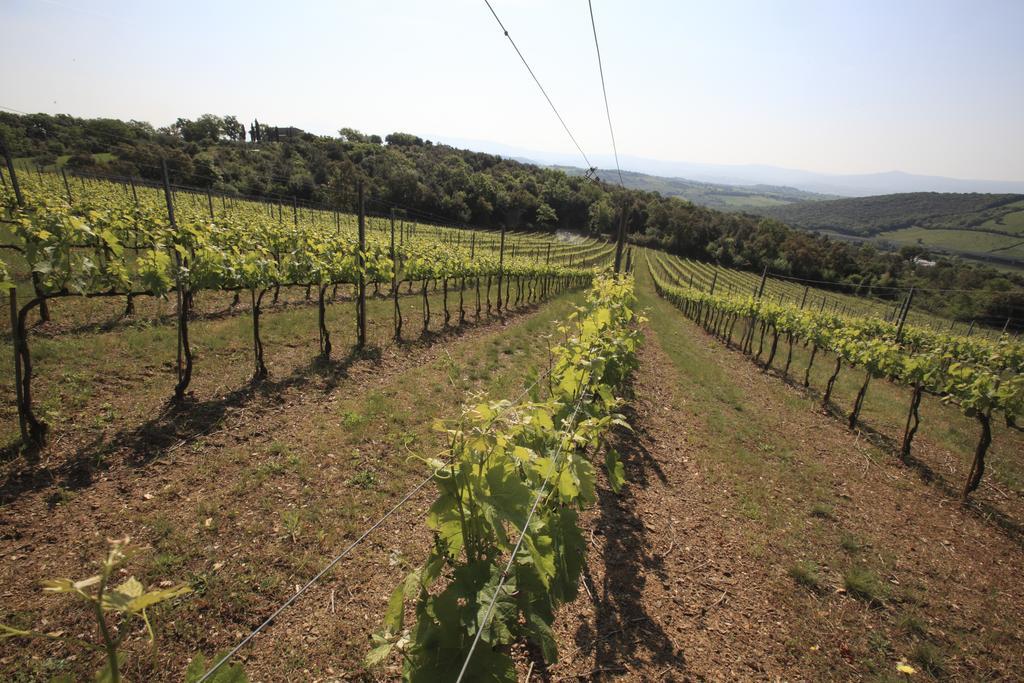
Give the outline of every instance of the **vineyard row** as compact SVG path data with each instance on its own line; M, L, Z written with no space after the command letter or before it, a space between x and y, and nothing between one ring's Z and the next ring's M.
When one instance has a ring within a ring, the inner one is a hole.
M27 316L38 307L44 320L49 318L48 301L66 297L125 297L128 314L136 296L174 297L178 335L177 381L173 400L184 401L194 368L188 330L196 291L226 291L249 294L252 314L254 379L267 375L259 326L264 297L273 290L275 299L281 287L297 285L316 290L321 355L330 356L331 344L325 320L328 289L341 283L355 286L357 347L365 346L367 284L386 284L394 301L395 338L401 339L402 321L399 294L401 283L419 283L424 303L424 330L429 324L428 284L440 282L444 295L445 323L449 322L448 291L453 284L459 295L460 323L465 319L464 292L474 289L479 313L482 286L490 313L492 284L498 287L494 305L500 314L515 290L516 301L533 302L589 282L595 266L610 257L612 246L590 241L564 243L532 236L519 237L520 254L506 248L506 232L463 235L464 231L399 224L392 218L386 229L368 234L360 186L360 213L351 220L329 211L294 211L293 221L283 221L281 208L254 202L223 202L218 212L208 194L203 203L195 193L175 193L166 180L163 191L132 186L130 193L116 183L92 180L73 195L65 177L41 174L23 188L13 183L0 189L5 223L11 233L5 249L27 266L26 286L33 292L26 303L18 303L18 288L5 267L1 285L9 290L19 423L26 443L42 445L48 428L32 411L32 365L27 328Z
M649 252L646 259L658 293L729 346L736 344L747 356L760 360L767 349L766 367L774 362L781 338L786 338L789 348L782 375L788 376L795 343L811 346L810 361L804 373L804 386L809 384L810 370L819 351L834 354L835 366L822 397L822 405L828 407L834 385L844 363L865 373L847 422L855 429L871 379L880 378L913 389L900 451L903 458L909 458L912 440L920 423L919 406L925 392L957 405L965 415L978 421L980 434L970 473L961 494L964 499L979 486L985 467L985 456L992 440L991 421L994 413L1002 414L1009 427L1016 428L1016 420L1024 410L1024 345L1004 335L997 341L940 333L930 329L893 323L870 317L850 316L765 300L755 292L743 295L717 293L688 286L659 253L652 259ZM739 322L739 338L733 340Z

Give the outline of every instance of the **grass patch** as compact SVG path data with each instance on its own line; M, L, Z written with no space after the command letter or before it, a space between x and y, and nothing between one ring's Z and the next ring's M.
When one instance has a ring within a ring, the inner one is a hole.
M185 564L186 560L184 556L171 552L160 552L153 558L153 570L160 576L166 576L174 574Z
M860 551L865 545L858 537L852 534L844 532L841 536L840 541L840 547L845 551L852 554Z
M810 514L812 517L830 520L834 519L834 508L831 504L825 503L817 503L812 508Z
M876 630L873 630L868 633L868 644L871 650L884 657L888 655L891 650L891 643L884 633Z
M753 521L760 521L764 519L765 515L764 510L760 503L749 496L744 494L740 499L738 505L740 513L745 517Z
M368 490L376 487L378 480L375 474L370 469L362 469L348 480L347 484L366 490Z
M342 416L341 424L346 430L354 431L365 425L367 418L357 412L351 411L346 411Z
M281 513L282 524L294 543L297 540L302 531L303 521L301 511L290 509Z
M154 543L158 543L168 538L175 530L174 522L166 516L158 513L142 520L142 523L150 529Z
M808 562L800 562L790 566L787 570L787 574L799 585L809 589L814 592L820 592L822 585L816 566Z
M915 614L907 612L901 615L897 621L897 628L904 634L922 637L926 635L926 628L924 622Z
M938 678L944 674L945 667L944 656L940 648L927 641L921 641L915 645L910 654L910 660L918 665L923 670L932 676Z
M280 441L274 440L267 448L268 453L277 456L283 456L289 454L289 449L287 445Z
M48 506L52 508L68 504L76 498L78 494L74 491L58 486L55 492L48 497Z
M888 589L872 571L866 568L858 566L853 566L844 573L844 585L847 591L856 598L873 605L880 605L888 595Z

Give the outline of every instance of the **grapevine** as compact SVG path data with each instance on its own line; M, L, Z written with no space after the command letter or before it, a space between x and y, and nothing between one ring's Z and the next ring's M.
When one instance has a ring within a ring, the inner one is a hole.
M406 576L392 593L381 631L372 636L374 646L366 660L371 666L383 663L395 649L403 655L405 678L411 681L462 680L517 680L508 645L520 638L533 642L549 663L557 660L557 649L551 629L556 608L576 596L586 545L578 526L578 510L596 500L595 470L583 451L598 451L613 426L629 427L618 410L622 400L616 395L637 362L635 351L639 340L631 278L604 276L595 280L586 306L571 316L576 330L554 351L555 361L549 379L551 393L547 400L516 403L497 401L468 405L455 423L439 426L448 436L448 457L427 460L440 490L426 520L434 535L434 546L425 562ZM624 483L623 466L614 450L605 449L610 485L617 491ZM405 601L415 601L415 624L404 627Z
M652 261L648 252L648 264L659 294L731 345L733 327L739 318L748 321L748 333L740 347L751 355L755 327L760 325L762 345L767 330L774 336L766 365L771 365L780 334L813 345L811 364L818 349L833 353L837 361L822 400L826 406L843 363L866 372L849 418L850 427L855 428L871 378L882 378L913 389L900 456L907 459L920 417L918 411L922 393L927 392L958 406L965 415L978 421L981 433L970 473L962 492L964 500L979 486L991 437L990 421L993 413L1001 413L1009 424L1013 424L1024 409L1024 345L1003 334L999 339L969 338L908 325L901 330L897 325L876 318L835 314L831 312L808 310L759 298L754 295L716 294L696 288L680 286L659 256ZM808 384L810 368L809 364L803 381Z
M253 379L259 381L268 374L259 324L265 297L273 289L275 302L281 287L300 286L317 293L320 354L329 358L332 346L326 319L331 286L362 283L390 286L395 300L395 337L401 339L401 313L397 295L402 282L420 282L424 305L424 333L430 328L428 285L442 283L445 326L451 322L448 297L450 283L458 282L460 323L465 321L464 294L468 279L479 294L481 278L488 282L488 312L492 277L499 280L498 302L509 299L514 282L517 300L539 301L557 291L588 284L595 266L609 259L612 246L590 240L579 243L553 243L550 237L516 233L510 255L498 249L505 237L491 233L400 223L396 240L394 221L370 217L364 242L360 241L354 216L293 206L291 220L286 220L281 205L223 199L217 211L210 195L192 191L150 188L101 180L84 181L73 195L57 174L40 174L26 182L17 194L9 184L0 188L0 211L10 236L4 252L10 256L0 276L3 289L16 293L15 283L29 281L33 294L12 319L17 372L18 405L24 441L40 446L48 428L33 412L31 355L29 351L28 317L37 307L43 320L49 319L48 301L66 297L125 297L125 314L134 312L134 300L139 296L173 297L177 303L179 361L175 400L184 401L193 371L188 327L195 294L206 290L238 293L247 292L252 311ZM364 322L361 299L357 301L358 316Z

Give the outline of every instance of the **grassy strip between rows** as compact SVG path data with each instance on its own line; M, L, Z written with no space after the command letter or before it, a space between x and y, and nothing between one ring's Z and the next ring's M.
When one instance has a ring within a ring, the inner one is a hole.
M726 520L725 539L705 527L701 533L738 552L734 557L713 546L694 552L707 552L713 566L727 567L743 580L759 583L753 599L763 599L771 605L770 620L779 620L778 634L755 651L762 656L770 651L794 678L811 680L861 678L882 683L907 680L906 670L914 668L921 679L999 680L1018 667L1019 613L1003 602L1013 591L1013 569L1001 570L1007 559L1001 549L1019 550L984 523L959 518L955 508L943 508L911 477L895 476L882 469L884 451L845 436L845 431L819 425L808 409L814 402L803 391L777 390L750 381L743 356L731 357L701 341L699 329L656 293L646 267L638 272L638 301L650 317L648 345L657 345L670 363L656 371L672 390L671 402L660 407L676 416L701 476L694 479L706 495L706 515ZM877 395L886 399L873 408L878 421L902 418L903 401L895 417L896 387L888 386ZM962 430L948 426L933 430L931 438L945 444L964 437ZM928 406L940 420L943 410L957 417L960 411L935 401ZM853 395L861 381L850 376L840 391ZM822 364L821 372L811 377L824 380L832 372ZM748 616L734 612L721 618L742 621ZM737 596L737 610L752 609Z

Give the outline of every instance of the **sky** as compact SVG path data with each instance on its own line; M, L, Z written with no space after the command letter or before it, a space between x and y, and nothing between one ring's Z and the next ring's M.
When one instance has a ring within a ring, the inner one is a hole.
M867 173L891 171L999 180L1024 180L1024 1L1020 0L593 0L616 139L622 156L716 164L764 164L828 173ZM204 113L229 114L328 134L346 126L381 135L400 130L436 140L480 141L555 154L575 154L575 149L482 0L355 0L331 2L50 0L0 0L0 106L15 110L143 120L162 125ZM493 6L587 154L604 165L612 153L586 0L492 0Z

